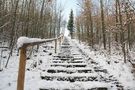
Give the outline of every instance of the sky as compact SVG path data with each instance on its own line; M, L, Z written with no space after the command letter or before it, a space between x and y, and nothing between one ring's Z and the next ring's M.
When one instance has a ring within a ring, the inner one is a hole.
M68 21L71 9L73 9L74 15L76 15L76 13L77 1L75 0L58 0L58 4L59 2L62 6L63 8L64 6L64 10L62 14L63 14L63 18L67 21Z

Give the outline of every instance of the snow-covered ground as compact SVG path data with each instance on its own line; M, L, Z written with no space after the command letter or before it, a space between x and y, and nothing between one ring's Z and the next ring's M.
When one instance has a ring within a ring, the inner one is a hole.
M48 43L40 45L38 52L36 52L36 47L32 47L28 49L28 52L27 57L32 51L32 55L29 57L28 57L27 64L26 68L25 85L25 90L39 90L40 87L47 87L49 88L50 86L62 89L63 88L74 88L81 89L81 87L86 87L82 89L84 89L103 86L105 87L109 87L111 84L112 83L95 82L73 82L75 83L67 82L59 81L59 82L54 80L53 82L51 81L44 81L40 79L41 74L45 73L44 75L48 73L46 73L42 71L46 71L48 68L57 70L61 69L65 69L64 67L62 68L54 67L56 68L50 67L50 63L52 63L52 60L56 54L54 52L54 42L51 43ZM96 62L94 63L98 63L98 65L107 70L109 75L112 75L116 79L123 85L125 90L135 90L135 78L131 72L132 68L132 67L129 63L125 64L123 61L123 56L121 55L115 54L115 53L110 56L106 55L107 54L103 52L105 51L94 51L90 50L88 46L82 43L83 44L78 44L80 43L76 40L71 40L69 37L68 40L69 40L71 45L75 47L72 48L72 51L76 51L74 52L77 53L79 52L76 50L80 50L80 52L84 53L86 57L84 57L87 61L85 62L89 65L91 66L83 69L92 69L91 65L90 65L91 61L91 60ZM0 72L0 90L16 90L17 84L18 67L19 63L19 56L17 56L17 52L15 49L12 58L11 56L8 67L3 69L4 70ZM10 51L6 50L3 52L3 56L0 59L5 63L7 59L7 55L9 52ZM67 68L67 70L71 70L76 71L76 69L71 68ZM54 74L53 76L58 75L56 76L61 76L61 74ZM93 73L95 74L91 74L94 76L98 75L98 73ZM66 74L62 74L63 76L68 77L68 75ZM83 74L81 74L77 76L83 76ZM77 68L77 70L81 69L83 68ZM118 90L115 88L113 88L113 90ZM73 73L72 76L75 76ZM68 63L64 63L64 65L66 64ZM117 51L112 51L115 52Z
M41 70L40 68L42 68L40 67L44 68L48 67L48 63L52 57L53 54L54 56L54 42L52 43L48 43L40 45L38 52L36 52L36 48L35 46L32 50L32 47L28 48L28 51L27 56L29 56L30 52L32 52L32 56L28 57L27 63L26 66L25 85L25 90L37 90L39 89L38 84L39 80L40 82L40 76L39 78ZM19 56L17 56L17 53L15 49L14 52L14 53L10 60L7 68L3 68L5 69L1 72L0 73L0 90L16 90L17 86L18 69L19 63ZM4 58L0 58L3 60L1 61L5 60L4 62L5 64L8 56L7 53L10 53L7 51L5 51L3 55ZM42 66L40 64L42 63L47 64ZM6 59L5 57L6 55Z
M115 53L118 51L112 51L112 54L110 55L106 55L108 54L104 51L91 51L88 46L84 44L85 43L79 44L80 43L76 40L73 40L73 42L75 42L78 47L88 56L89 60L91 59L100 64L103 68L108 70L110 74L111 74L119 80L119 82L121 82L124 87L125 90L135 90L135 76L132 72L132 68L133 69L131 64L129 62L125 64L123 58L123 56Z

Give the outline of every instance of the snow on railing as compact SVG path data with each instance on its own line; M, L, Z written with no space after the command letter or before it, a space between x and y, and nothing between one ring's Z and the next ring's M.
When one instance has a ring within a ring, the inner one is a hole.
M62 35L61 35L57 38L46 39L34 38L22 37L18 38L17 43L17 47L20 48L24 47L25 45L25 47L30 46L32 46L40 44L47 42L49 42L54 41L61 38L62 37L64 36Z
M43 39L35 38L22 37L20 37L19 39L18 37L17 44L18 49L19 48L23 47L24 44L33 43L34 42L38 42L45 41Z
M38 45L43 43L55 41L55 54L57 51L57 41L58 43L58 40L60 45L64 36L63 34L58 37L59 38L45 39L35 38L21 37L17 40L17 45L20 51L20 59L19 66L18 77L17 86L17 90L24 90L24 86L25 74L26 58L26 50L27 52L26 48L30 46Z

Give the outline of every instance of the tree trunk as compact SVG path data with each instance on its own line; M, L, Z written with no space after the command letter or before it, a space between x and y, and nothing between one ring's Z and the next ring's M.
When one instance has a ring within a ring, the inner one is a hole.
M104 49L106 49L106 35L105 28L104 15L103 4L103 0L100 0L100 4L101 12L101 17L102 27L102 31L103 39Z

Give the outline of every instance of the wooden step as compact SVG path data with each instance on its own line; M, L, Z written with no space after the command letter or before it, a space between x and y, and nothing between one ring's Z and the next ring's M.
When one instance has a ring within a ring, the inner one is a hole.
M50 63L50 65L86 65L86 63L70 63L64 62L66 63Z
M73 58L73 57L69 55L65 55L61 56L60 55L56 55L52 57L61 58Z
M51 65L51 67L68 67L66 68L73 67L86 67L88 65Z
M72 63L84 63L84 61L64 61L58 60L60 61L56 60L51 61L54 63L65 63L63 62Z
M93 70L96 72L100 72L107 73L108 72L107 69L97 69Z
M90 69L85 69L83 70L79 69L81 70L70 69L66 70L68 69L62 70L64 69L48 69L47 72L50 73L65 73L69 74L76 73L92 73L92 70Z
M82 82L85 81L83 82L88 81L92 81L97 80L97 76L94 74L92 75L91 73L87 74L66 74L60 73L62 74L56 73L52 74L48 73L49 74L42 74L41 77L42 80L53 81L53 80L62 81L70 81L68 82L82 81Z
M91 89L87 89L87 90L108 90L108 88L107 87L100 87L99 88L97 87L97 88L91 88ZM44 88L40 88L39 90L60 90L55 88L47 88L47 89ZM61 90L71 90L71 89L67 89L67 88ZM82 89L73 89L73 90L82 90ZM84 90L84 89L83 90Z
M69 46L61 45L61 48L71 48L71 46Z
M73 67L85 67L88 66L84 63L71 63L73 64L69 63L54 63L56 64L53 63L49 66L54 67L67 67L67 68L71 67L75 68Z

